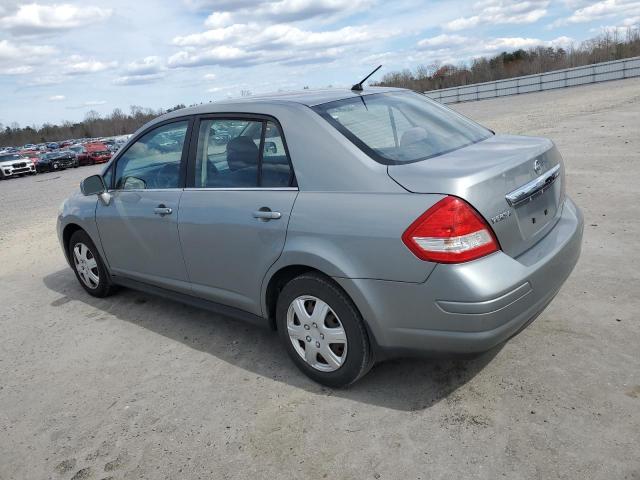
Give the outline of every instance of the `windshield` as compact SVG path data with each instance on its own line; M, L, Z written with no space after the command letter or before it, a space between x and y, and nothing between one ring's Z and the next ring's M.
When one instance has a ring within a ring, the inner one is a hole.
M461 115L419 94L411 92L396 92L367 95L341 100L312 107L357 146L376 161L385 164L402 164L423 160L443 154L483 140L491 136L492 132Z
M17 154L12 154L10 155L0 155L0 162L13 161L17 160L21 160L24 158L23 157Z

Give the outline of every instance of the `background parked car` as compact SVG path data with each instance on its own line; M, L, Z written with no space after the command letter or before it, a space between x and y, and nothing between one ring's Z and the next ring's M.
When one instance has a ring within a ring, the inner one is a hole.
M21 176L27 174L36 174L36 169L33 163L28 159L17 153L0 154L0 179L8 178L14 176Z
M78 166L78 161L73 152L65 151L60 151L58 152L50 152L41 155L37 165L37 171L41 173L55 171Z
M94 164L105 163L110 160L112 155L105 144L101 143L91 143L84 146L88 154L89 158L89 164Z

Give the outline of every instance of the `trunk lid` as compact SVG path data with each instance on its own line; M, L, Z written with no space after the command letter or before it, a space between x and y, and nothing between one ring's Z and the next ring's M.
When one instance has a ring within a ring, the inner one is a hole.
M539 241L555 224L561 213L561 208L564 198L564 169L561 157L552 141L542 138L505 135L495 135L485 140L452 152L418 162L388 166L388 176L409 191L415 193L434 193L454 195L467 201L483 216L494 231L503 251L513 257L518 256Z

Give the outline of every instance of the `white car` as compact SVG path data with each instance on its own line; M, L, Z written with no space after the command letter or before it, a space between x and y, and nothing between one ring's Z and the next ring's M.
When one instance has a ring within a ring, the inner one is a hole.
M16 153L9 154L0 155L0 180L14 176L19 176L27 174L33 175L36 174L36 168L32 161Z

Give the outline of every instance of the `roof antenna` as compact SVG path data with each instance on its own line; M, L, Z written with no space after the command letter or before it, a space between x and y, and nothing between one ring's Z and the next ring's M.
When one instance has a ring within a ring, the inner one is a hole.
M380 65L358 83L353 85L351 89L353 91L360 91L364 90L362 84L382 67L382 65Z

